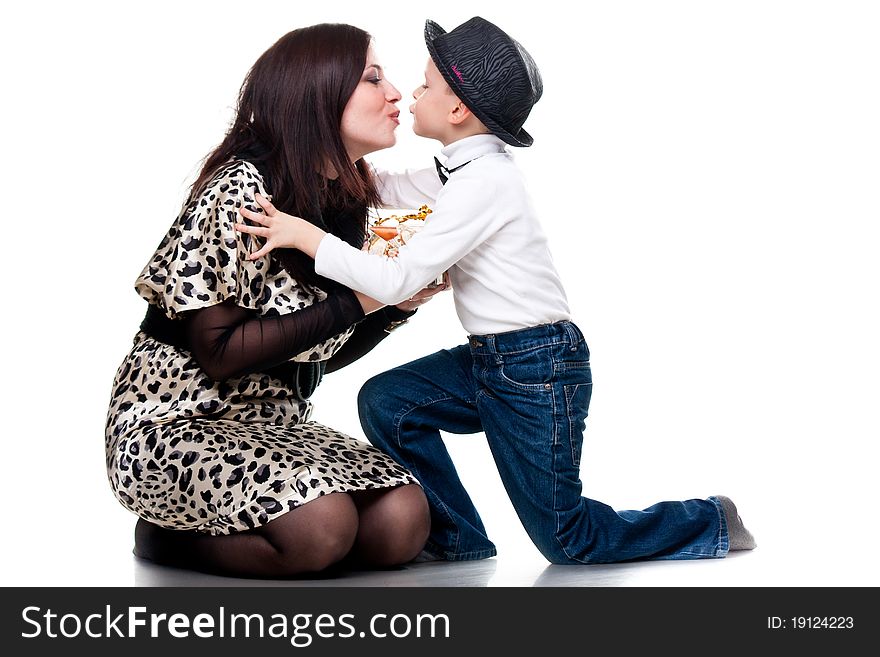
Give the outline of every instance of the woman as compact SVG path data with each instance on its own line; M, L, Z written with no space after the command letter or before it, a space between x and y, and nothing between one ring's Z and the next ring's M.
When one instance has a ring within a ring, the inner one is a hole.
M246 256L260 247L256 239L234 232L239 206L253 203L254 194L271 195L277 206L311 221L355 246L364 243L367 208L378 205L378 193L363 155L394 145L400 93L383 77L366 32L352 26L323 24L296 30L279 39L252 67L241 89L236 118L222 143L208 156L180 214L136 282L136 291L149 302L148 312L114 381L106 434L108 476L118 500L140 517L135 534L135 555L160 563L237 576L282 577L322 571L345 560L362 566L384 567L408 562L422 550L430 525L425 495L410 473L372 446L310 421L309 398L324 372L333 372L367 352L441 288L421 292L393 309L314 274L313 261L290 249L251 262Z

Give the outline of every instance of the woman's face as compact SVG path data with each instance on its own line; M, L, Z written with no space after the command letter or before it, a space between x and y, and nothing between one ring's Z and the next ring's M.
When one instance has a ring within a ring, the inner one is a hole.
M367 52L366 66L360 81L348 101L343 112L341 123L341 135L350 159L355 161L372 152L393 146L396 140L395 131L399 124L398 118L399 110L395 105L401 98L399 91L384 78L383 70L371 45Z

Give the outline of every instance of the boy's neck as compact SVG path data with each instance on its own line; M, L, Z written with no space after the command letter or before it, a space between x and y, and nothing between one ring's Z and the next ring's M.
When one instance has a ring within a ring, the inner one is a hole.
M467 130L469 131L457 132L454 134L445 136L439 140L443 145L444 148L450 146L467 138L479 135L490 135L493 133L483 130Z

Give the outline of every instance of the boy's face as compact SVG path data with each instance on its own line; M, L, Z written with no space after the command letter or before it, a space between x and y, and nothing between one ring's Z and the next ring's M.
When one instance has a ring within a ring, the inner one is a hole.
M413 91L415 102L410 105L410 112L414 115L413 130L418 136L443 140L450 126L448 119L451 111L458 106L460 101L447 84L431 58L429 56L425 72L425 82Z

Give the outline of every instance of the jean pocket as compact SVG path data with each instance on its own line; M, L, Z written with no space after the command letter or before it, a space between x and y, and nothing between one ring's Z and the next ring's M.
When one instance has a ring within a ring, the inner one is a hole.
M572 373L576 378L581 379L586 378L588 383L591 379L591 364L589 360L563 360L555 364L555 370L559 373Z
M516 387L532 390L543 390L554 378L555 369L551 350L545 346L516 354L504 354L503 361L500 365L499 374L504 381Z
M588 413L592 389L592 383L581 383L563 386L566 406L566 415L568 430L568 438L571 451L573 466L580 466L583 438L585 427L585 421Z

